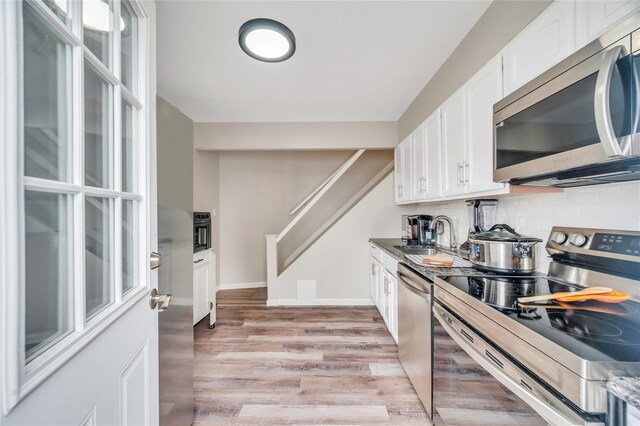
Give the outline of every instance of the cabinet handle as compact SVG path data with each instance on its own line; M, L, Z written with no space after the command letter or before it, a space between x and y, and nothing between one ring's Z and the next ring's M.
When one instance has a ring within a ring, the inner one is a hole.
M464 177L461 177L461 172L464 172L463 163L457 163L457 180L458 186L462 185L464 181L463 182Z
M204 259L200 259L196 261L194 261L194 264L200 263L200 262L204 261Z
M375 269L375 265L373 263L371 266L371 273L372 275L376 275Z
M468 162L465 162L464 165L464 182L467 183L469 182L470 175L469 171L470 167Z

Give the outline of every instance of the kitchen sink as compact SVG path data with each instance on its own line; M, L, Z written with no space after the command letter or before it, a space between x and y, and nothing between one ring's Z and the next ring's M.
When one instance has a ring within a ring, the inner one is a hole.
M408 255L434 255L438 253L438 250L434 247L422 247L402 246L393 246L400 250L404 253Z

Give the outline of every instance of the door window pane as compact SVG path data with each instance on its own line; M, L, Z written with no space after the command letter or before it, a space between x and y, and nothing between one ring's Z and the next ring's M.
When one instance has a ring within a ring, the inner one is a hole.
M135 188L134 187L133 168L134 158L133 142L134 138L134 107L123 101L122 104L122 112L121 123L122 127L121 131L122 141L121 151L122 155L121 162L122 160L122 191L127 192L134 192Z
M135 89L133 75L135 64L135 47L134 42L137 29L137 21L129 3L124 1L121 4L121 20L120 25L121 51L120 55L121 61L121 81L132 93Z
M84 138L85 160L85 185L106 188L111 186L112 153L111 138L111 127L112 123L110 111L112 87L99 76L92 66L85 62L84 85Z
M67 27L71 27L71 0L44 0L44 4L53 11L53 12Z
M71 127L70 113L71 51L70 46L60 41L25 1L23 9L24 13L24 49L23 53L24 69L24 157L25 175L46 179L64 181L70 181Z
M111 249L111 220L112 199L86 196L85 201L85 290L86 316L88 320L113 301Z
M137 272L135 268L137 254L135 248L135 240L137 233L137 223L134 200L122 200L122 285L123 293L137 285Z
M66 195L32 191L25 191L25 348L27 363L73 331L71 255L71 195Z
M110 49L111 45L110 40L114 25L114 18L110 1L105 0L84 0L82 5L83 7L83 27L84 43L90 51L108 67L110 66Z

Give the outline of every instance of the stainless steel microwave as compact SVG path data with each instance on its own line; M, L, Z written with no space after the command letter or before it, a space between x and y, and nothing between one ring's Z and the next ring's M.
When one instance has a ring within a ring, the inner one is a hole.
M640 179L640 98L640 13L636 13L591 43L495 104L493 117L494 133L494 181L516 184L569 187Z

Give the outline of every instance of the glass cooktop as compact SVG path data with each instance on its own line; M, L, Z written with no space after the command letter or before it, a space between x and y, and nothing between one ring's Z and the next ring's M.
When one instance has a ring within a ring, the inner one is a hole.
M640 302L627 300L621 303L609 303L590 301L566 303L558 302L537 302L545 304L537 307L532 304L518 305L517 301L519 297L550 294L557 292L574 292L581 288L557 282L538 276L516 277L484 276L450 276L439 278L462 292L487 305L586 360L598 362L638 362L640 358Z

